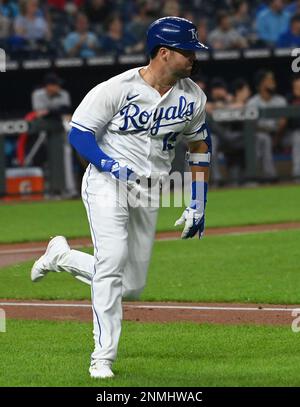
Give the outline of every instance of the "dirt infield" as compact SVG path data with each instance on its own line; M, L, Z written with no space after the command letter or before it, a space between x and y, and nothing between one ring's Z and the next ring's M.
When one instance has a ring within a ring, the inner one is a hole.
M231 324L285 325L290 325L297 315L295 310L299 309L300 316L300 305L241 304L217 303L157 303L123 302L124 319L139 322L158 322L162 323L180 321L190 321L198 323ZM18 301L7 299L0 299L0 308L4 309L8 319L30 319L88 321L92 321L91 303L86 301L76 302L58 301ZM44 251L48 242L32 242L19 244L0 244L0 267L38 258ZM291 229L300 229L300 222L220 228L210 228L206 229L206 235L233 235L275 231ZM69 239L70 247L75 248L92 247L91 240L86 238ZM157 233L156 240L172 240L180 238L180 232Z
M18 263L39 257L44 251L48 242L42 242L17 243L13 244L0 244L0 268L9 265ZM205 232L206 236L217 235L238 235L254 233L273 232L281 230L300 229L300 222L290 222L286 223L269 224L257 225L227 227L207 228ZM87 247L92 247L92 243L90 238L68 239L71 248L76 249ZM175 240L180 238L180 231L172 231L170 232L161 232L156 234L156 240Z
M186 321L200 323L229 324L247 324L270 325L291 325L292 322L296 315L291 315L297 308L300 315L300 305L288 305L250 304L206 303L155 303L133 302L124 302L123 306L124 320L142 322L158 322L162 323L171 322ZM85 322L92 321L92 312L90 302L86 301L26 301L0 300L0 307L5 310L7 318L38 320L53 320L60 321L69 320Z

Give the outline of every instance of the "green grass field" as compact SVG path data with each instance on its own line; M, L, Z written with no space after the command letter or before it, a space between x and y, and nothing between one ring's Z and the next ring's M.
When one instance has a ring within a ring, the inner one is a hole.
M1 357L0 362L0 386L95 386L99 387L128 386L146 387L153 386L181 386L185 387L218 386L300 386L300 356L297 350L299 346L299 335L292 332L290 327L236 326L225 326L203 325L188 323L158 324L124 323L119 349L119 356L114 368L116 376L113 380L91 380L88 374L89 355L92 348L91 335L92 324L69 322L28 321L12 321L8 321L7 332L0 334Z
M252 189L239 189L210 191L206 220L207 227L246 225L292 221L300 221L300 211L299 207L300 197L300 186L283 186L279 187L268 187ZM45 239L58 234L68 237L78 237L89 236L89 229L84 207L81 201L55 201L39 203L1 204L0 209L0 243L11 242L36 241ZM174 222L181 214L182 208L161 208L157 227L158 231L174 230Z
M92 323L7 320L7 333L0 333L0 386L137 386L141 387L158 386L300 386L300 357L298 352L299 334L294 334L289 326L250 326L202 325L190 323L144 324L137 322L124 322L117 361L114 367L116 379L103 381L93 381L89 378L88 369L92 345ZM155 241L148 281L142 300L149 301L189 301L300 304L300 230L289 230L280 232L225 236L208 236L201 240ZM207 212L207 226L212 227L300 221L300 187L276 187L210 191ZM59 233L69 237L90 236L83 204L79 201L54 202L0 205L0 243L8 242L37 241ZM50 273L42 282L34 284L30 279L32 261L0 269L0 299L58 299L63 300L90 299L90 287L76 280L65 273ZM160 208L158 231L173 230L173 223L181 213L182 208Z
M235 236L210 236L200 241L196 239L191 240L163 241L155 242L147 286L141 299L149 301L208 301L281 303L300 304L300 251L300 230L291 230L274 233L265 233ZM0 297L4 298L31 299L90 299L90 290L88 286L76 280L66 273L49 273L44 280L38 283L32 283L29 277L33 261L0 269Z

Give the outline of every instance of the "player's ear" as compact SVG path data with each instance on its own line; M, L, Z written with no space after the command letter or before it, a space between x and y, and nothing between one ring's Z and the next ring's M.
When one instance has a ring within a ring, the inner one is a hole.
M160 55L163 60L166 61L168 60L170 54L170 50L169 49L165 47L161 47L159 50Z

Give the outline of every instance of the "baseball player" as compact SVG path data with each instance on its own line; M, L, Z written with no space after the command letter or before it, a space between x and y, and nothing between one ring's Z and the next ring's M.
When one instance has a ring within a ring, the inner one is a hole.
M208 49L199 42L195 25L186 19L175 17L164 17L151 24L147 34L147 45L150 56L150 65L129 70L98 85L87 94L73 114L69 139L72 145L89 163L82 181L82 197L87 212L94 248L94 256L71 249L63 236L57 236L50 241L45 254L35 262L31 274L32 281L38 281L49 271L67 271L80 280L91 284L95 347L91 357L90 375L94 378L113 377L112 364L115 360L121 328L122 312L122 297L138 298L144 287L154 239L158 208L152 205L134 205L129 202L127 192L137 189L142 194L149 194L147 186L158 182L170 172L176 144L181 138L187 141L189 147L188 160L192 175L190 204L175 225L184 225L182 239L193 238L197 233L201 239L204 231L205 210L211 151L211 140L205 121L206 94L189 78L195 62L195 52ZM196 181L199 173L204 174L204 180Z

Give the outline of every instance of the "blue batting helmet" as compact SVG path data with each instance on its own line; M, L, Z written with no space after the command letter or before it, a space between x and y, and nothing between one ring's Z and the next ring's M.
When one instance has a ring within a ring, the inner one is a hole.
M177 17L164 17L153 22L150 26L147 33L147 47L149 54L158 46L166 46L177 49L196 51L202 49L208 49L208 47L198 41L197 27L190 21L186 19Z

